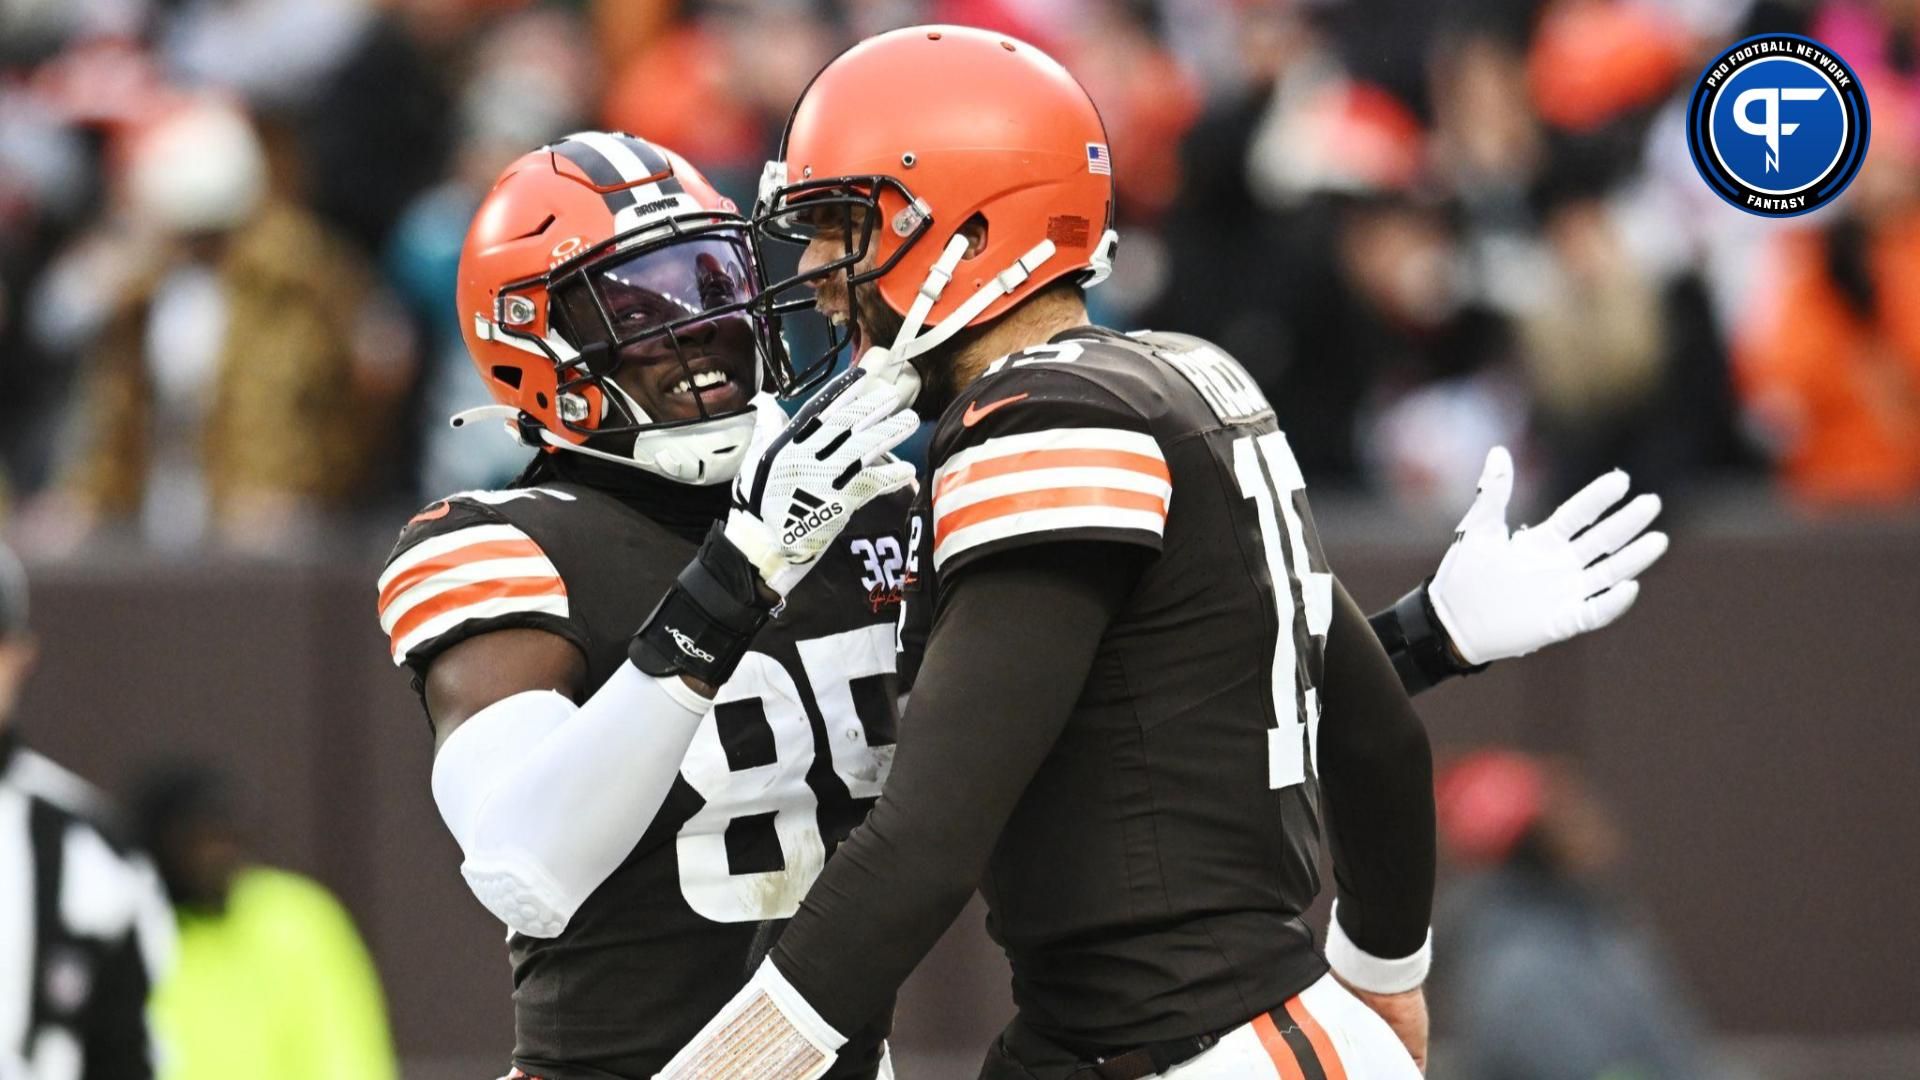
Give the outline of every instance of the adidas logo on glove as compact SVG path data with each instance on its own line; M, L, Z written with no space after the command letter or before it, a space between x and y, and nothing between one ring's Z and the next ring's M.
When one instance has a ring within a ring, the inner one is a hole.
M837 501L825 501L804 490L794 490L792 497L792 505L784 525L783 543L791 544L804 537L820 526L836 519L844 513L843 505Z

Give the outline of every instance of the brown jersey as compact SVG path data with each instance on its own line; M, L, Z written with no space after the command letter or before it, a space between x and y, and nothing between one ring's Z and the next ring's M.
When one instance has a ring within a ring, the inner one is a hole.
M1298 993L1327 970L1301 915L1317 895L1321 824L1314 756L1322 651L1332 612L1332 587L1294 459L1266 401L1239 365L1204 341L1176 335L1124 335L1087 327L997 362L944 413L931 445L932 478L915 505L901 634L904 662L910 669L944 589L973 562L1028 545L1097 541L1141 546L1154 552L1123 609L1104 634L1073 714L1002 831L981 887L990 907L989 928L1010 956L1021 1017L1034 1029L1089 1052L1193 1035L1238 1024Z
M899 531L905 494L865 507L761 633L700 724L666 803L626 860L589 896L560 935L549 940L511 935L518 1068L552 1080L651 1076L741 987L832 852L869 810L892 759L897 705L893 624L904 560ZM631 470L565 461L556 479L501 491L458 494L427 507L403 530L380 581L380 611L394 660L421 678L441 651L473 636L512 626L544 629L574 642L587 660L589 695L626 662L629 639L695 552L697 537L725 506L724 489L689 488L635 476ZM857 1038L832 1076L872 1077L884 1028Z

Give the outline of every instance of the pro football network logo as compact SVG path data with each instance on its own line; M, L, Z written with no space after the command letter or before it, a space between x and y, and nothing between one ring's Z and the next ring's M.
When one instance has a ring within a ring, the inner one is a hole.
M1857 175L1869 147L1870 119L1865 92L1851 68L1823 44L1797 34L1768 34L1745 39L1716 56L1702 74L1689 103L1687 129L1692 160L1703 178L1721 198L1745 211L1765 217L1789 217L1810 212L1834 200Z

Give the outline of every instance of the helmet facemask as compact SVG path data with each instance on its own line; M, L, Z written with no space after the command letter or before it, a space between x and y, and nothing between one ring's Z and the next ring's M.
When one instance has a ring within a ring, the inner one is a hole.
M807 392L831 373L841 352L851 346L856 356L873 345L890 345L904 318L882 299L874 282L892 270L933 225L923 205L899 179L887 176L844 177L780 187L782 169L775 163L768 166L752 228L757 261L764 270L793 267L793 273L776 276L770 272L762 294L767 328L779 339L763 349L777 359L772 368L778 392L792 397ZM826 325L823 346L805 350L799 359L790 352L796 343L786 339L788 317L801 313L818 314L818 293L824 290L842 290L846 298L846 321ZM838 234L843 241L834 257L801 273L796 263L824 229ZM882 226L898 237L898 245L880 260ZM904 207L888 217L880 193L893 194ZM881 339L866 341L861 324Z
M847 328L830 339L829 349L803 366L787 368L785 379L804 390L828 372L839 350L862 321L882 338L878 341L855 341L856 352L876 344L886 346L901 364L932 352L968 328L993 303L1016 289L1056 253L1054 241L1045 238L989 278L947 315L929 327L928 320L970 250L964 222L936 223L929 207L898 178L882 175L830 178L782 186L785 163L773 162L766 167L752 230L762 266L779 261L772 244L808 246L825 220L834 222L845 239L841 255L819 266L766 284L763 293L774 331L780 331L779 317L816 306L814 296L822 284L840 276L850 300ZM939 255L917 286L911 306L902 314L883 299L877 284L920 242L945 230L948 237ZM886 243L881 227L899 238L897 247L878 258ZM888 210L882 195L895 195L899 206Z

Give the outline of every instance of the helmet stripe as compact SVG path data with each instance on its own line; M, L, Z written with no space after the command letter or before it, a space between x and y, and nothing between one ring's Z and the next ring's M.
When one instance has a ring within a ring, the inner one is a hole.
M618 214L620 210L637 204L637 195L629 185L642 177L625 175L613 159L583 133L568 138L554 145L554 150L579 167L597 188L618 188L603 192L603 198L610 213Z
M631 184L647 179L666 169L664 158L660 168L652 168L635 153L631 141L607 133L597 132L578 132L572 139L589 146L612 165L618 174L622 183Z
M644 140L624 133L618 133L613 136L614 140L623 145L647 170L647 175L653 175L669 170L671 165L660 150Z
M626 146L646 171L644 175L655 176L672 171L672 165L666 154L657 147L643 139L621 133L614 138ZM657 183L662 194L678 194L683 190L676 176L668 175Z

